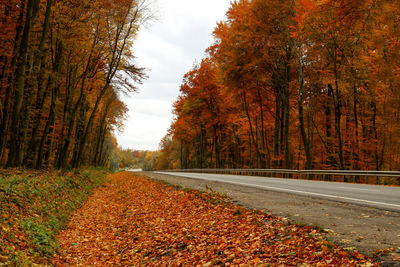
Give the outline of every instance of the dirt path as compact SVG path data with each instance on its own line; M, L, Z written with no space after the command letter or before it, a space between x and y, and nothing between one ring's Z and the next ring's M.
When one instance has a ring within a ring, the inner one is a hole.
M273 215L285 217L294 223L317 225L322 227L328 231L327 236L336 243L344 247L352 248L356 248L361 252L372 257L375 255L379 260L383 261L383 266L400 266L400 213L384 211L360 206L293 195L284 193L273 192L254 188L201 180L185 178L169 175L165 175L150 173L142 173L145 175L154 179L160 180L164 180L169 183L199 190L207 190L211 189L231 196L236 203L243 206L260 210Z
M199 265L203 266L220 265L229 265L296 266L300 264L326 266L355 266L359 264L370 265L364 255L357 252L347 252L324 239L318 229L307 226L288 225L278 218L234 205L219 194L177 189L148 179L124 172L113 175L111 182L98 189L89 199L85 205L74 214L66 230L59 234L60 252L53 262L57 265L88 266L122 266Z

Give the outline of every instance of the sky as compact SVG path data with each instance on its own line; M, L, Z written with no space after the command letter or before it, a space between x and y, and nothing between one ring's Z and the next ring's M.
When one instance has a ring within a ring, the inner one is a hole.
M217 22L225 19L225 14L230 5L230 0L156 0L155 11L157 19L153 21L147 26L141 28L132 51L137 58L137 64L141 67L146 67L149 78L139 87L139 92L128 97L121 97L129 109L128 116L123 133L117 133L118 144L125 149L129 148L137 150L157 150L161 139L166 133L173 120L172 105L179 95L179 89L184 74L190 70L196 62L200 62L204 55L204 50L213 43L212 33Z

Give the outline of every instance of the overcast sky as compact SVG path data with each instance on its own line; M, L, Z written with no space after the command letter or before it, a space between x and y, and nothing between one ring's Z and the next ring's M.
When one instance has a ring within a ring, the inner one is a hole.
M152 22L150 26L141 29L134 48L134 53L140 66L147 68L149 77L140 88L140 92L128 98L123 98L129 109L129 118L126 122L124 133L116 135L120 147L141 150L157 150L160 140L166 133L172 121L172 104L179 94L179 88L184 74L190 70L195 62L199 62L203 58L205 49L213 43L212 32L218 21L223 20L230 5L230 0L157 0L157 20Z

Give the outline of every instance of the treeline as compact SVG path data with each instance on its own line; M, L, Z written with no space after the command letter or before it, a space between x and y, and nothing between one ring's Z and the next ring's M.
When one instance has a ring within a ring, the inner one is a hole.
M295 0L240 0L232 2L225 21L219 22L214 32L215 43L209 47L205 58L185 75L180 89L181 94L174 104L175 119L168 134L161 142L162 154L157 160L157 168L238 168L355 169L398 170L400 166L400 5L397 0Z
M159 151L139 150L125 149L119 148L117 151L116 158L118 162L120 168L131 169L141 169L145 171L152 171L154 168L154 161L159 155Z
M108 165L110 152L118 147L111 132L121 127L127 110L125 105L119 98L119 94L137 91L135 85L145 77L143 70L134 65L134 58L131 50L134 38L141 24L148 19L148 8L145 0L100 0L92 1L70 0L0 0L0 165L9 167L22 166L37 168L48 167L64 168L85 165Z

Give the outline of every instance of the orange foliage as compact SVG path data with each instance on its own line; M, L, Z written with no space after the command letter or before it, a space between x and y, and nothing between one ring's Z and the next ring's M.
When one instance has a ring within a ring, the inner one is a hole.
M399 109L400 81L399 68L400 34L399 27L400 9L397 1L312 0L294 1L261 0L232 2L225 21L219 22L214 32L215 42L207 51L208 55L201 64L186 74L181 89L182 94L174 105L175 120L171 127L169 135L171 142L161 144L163 150L168 151L170 162L179 161L179 168L202 167L247 167L262 168L275 167L304 169L313 168L396 170L400 168L400 113ZM210 98L214 102L209 106ZM171 144L171 149L164 147Z
M128 108L119 99L119 92L130 93L136 91L136 84L141 82L145 76L142 69L133 65L132 40L141 25L148 16L147 4L143 1L130 0L110 1L106 0L96 1L69 0L65 1L47 0L5 1L1 0L0 5L0 76L0 165L13 166L68 168L84 165L108 165L111 152L106 144L113 131L121 129Z

